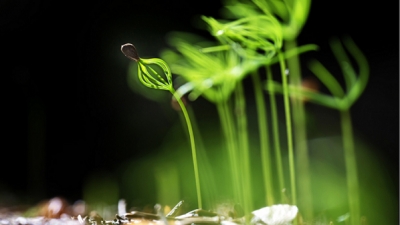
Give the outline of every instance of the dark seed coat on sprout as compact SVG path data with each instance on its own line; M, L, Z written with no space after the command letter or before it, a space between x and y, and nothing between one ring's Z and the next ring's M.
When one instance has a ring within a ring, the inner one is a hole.
M138 62L140 58L139 57L136 49L134 45L130 43L127 43L121 46L121 50L124 55L130 59L135 61Z

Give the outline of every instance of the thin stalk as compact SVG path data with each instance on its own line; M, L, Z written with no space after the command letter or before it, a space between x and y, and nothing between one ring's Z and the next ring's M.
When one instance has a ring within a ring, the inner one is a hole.
M259 134L261 154L262 158L261 157L263 172L263 178L264 184L266 191L266 205L274 205L273 190L273 183L271 167L271 156L269 142L268 124L267 119L267 115L264 96L262 90L261 83L259 75L257 71L252 74L252 78L256 103L257 110Z
M273 86L271 85L272 86L269 90L270 102L271 113L272 123L272 129L274 142L274 146L276 163L276 167L278 175L279 191L280 191L281 203L285 202L285 196L284 192L285 188L284 175L283 171L282 158L280 143L280 139L278 121L278 116L276 102L275 94ZM267 78L270 81L272 81L272 72L270 66L266 66Z
M230 165L232 173L232 180L234 199L237 201L242 202L241 193L240 183L240 179L238 169L238 163L236 145L236 141L234 132L234 128L232 116L229 112L229 107L227 101L223 101L216 104L219 117L221 122L222 130L224 134Z
M180 97L177 95L175 90L171 89L170 91L174 97L177 101L181 109L185 119L187 125L190 142L192 152L192 156L194 169L195 180L196 186L196 190L198 202L198 208L202 210L202 200L201 195L200 184L198 166L196 152L196 148L193 130L189 116L187 110Z
M243 84L239 82L235 90L235 113L237 121L238 146L240 150L237 154L240 156L242 168L241 169L241 177L242 182L241 182L243 190L243 206L245 215L249 215L253 208L252 203L251 180L249 149L248 132L246 108L246 102L244 93L243 88Z
M310 180L309 165L308 151L307 140L304 103L301 99L296 98L292 98L292 104L293 108L292 111L294 134L294 138L296 149L296 156L297 176L299 181L302 181L298 183L298 190L301 197L301 205L303 217L307 220L311 220L313 218L312 207L312 197ZM301 87L301 68L299 63L299 59L297 55L294 56L287 59L290 76L290 80L292 85L296 87ZM287 41L285 44L287 50L295 49L297 48L297 44L295 40L291 41Z
M348 197L350 213L350 225L356 225L360 224L360 218L359 191L358 193L359 188L357 172L357 166L355 153L354 146L352 124L351 120L351 116L349 110L342 110L340 116L341 114L341 118L342 136L344 149L346 170L347 175L346 177L347 179Z
M292 204L296 206L296 194L295 171L294 158L293 147L292 128L290 107L289 96L289 92L288 85L287 76L285 73L286 68L284 59L282 53L277 54L279 57L280 67L282 79L283 89L284 104L285 112L286 127L287 135L288 148L289 162L290 183L291 189L291 194Z
M217 192L213 170L205 150L203 139L197 123L196 116L191 107L186 107L188 114L191 119L193 131L195 138L196 148L196 152L199 162L201 162L201 167L202 169L198 172L202 175L198 178L202 180L203 184L207 184L207 188L202 190L202 199L203 207L205 204L205 208L212 203L216 202ZM181 124L186 124L184 116L180 113L180 118L182 122ZM187 138L190 138L187 132Z

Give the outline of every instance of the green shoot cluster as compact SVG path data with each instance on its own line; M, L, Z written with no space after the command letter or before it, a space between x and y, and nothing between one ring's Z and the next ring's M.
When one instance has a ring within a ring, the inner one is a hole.
M332 43L332 50L341 67L346 85L344 90L333 75L317 60L310 62L309 68L319 80L332 93L330 95L308 90L301 86L301 67L299 61L300 54L318 49L316 45L297 46L296 40L307 19L311 3L311 0L258 0L246 1L233 0L225 2L224 21L202 15L203 21L207 24L211 36L216 39L212 43L190 34L176 33L170 37L169 42L173 49L164 50L161 54L166 61L157 58L149 59L140 58L133 44L124 44L121 49L125 56L138 63L138 78L143 85L150 88L169 91L176 99L181 107L186 121L191 144L199 208L202 208L200 184L192 126L186 109L180 98L189 92L189 99L194 100L201 96L216 105L225 141L225 146L230 165L232 181L233 197L244 209L246 216L254 209L252 191L250 151L258 151L250 148L243 80L250 76L253 82L254 96L256 101L260 151L265 193L265 205L283 203L298 205L305 219L313 221L312 193L310 183L308 149L306 140L304 99L317 104L338 110L341 114L344 155L346 163L350 224L359 225L360 213L357 168L349 109L362 93L366 86L369 74L368 63L364 56L350 38L344 39L344 48L340 41L335 39ZM280 141L276 100L276 93L283 95L288 161L288 168L283 167ZM187 83L175 91L172 82L172 73L182 77ZM280 82L275 81L271 67L276 66L280 69ZM359 68L358 75L345 50L351 54ZM265 104L264 90L269 94L269 106ZM272 184L277 180L273 177L277 177L279 197ZM284 174L288 171L290 184L285 184ZM261 80L261 72L266 72L266 80ZM271 115L272 121L268 121L267 113ZM298 203L297 198L302 195L302 201ZM281 192L287 189L291 192Z

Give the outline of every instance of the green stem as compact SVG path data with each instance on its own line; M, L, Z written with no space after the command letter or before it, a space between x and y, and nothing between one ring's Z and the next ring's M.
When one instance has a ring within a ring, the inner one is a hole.
M284 102L285 114L287 137L288 146L289 162L290 183L291 187L291 193L292 205L296 205L296 192L295 185L296 187L295 178L295 168L294 163L293 144L292 131L291 116L289 100L289 94L287 76L285 73L286 68L284 60L282 53L279 53L279 58L281 74L282 77L283 91Z
M274 205L273 190L273 183L271 167L271 156L269 142L268 126L266 109L264 96L262 91L260 78L258 73L254 72L252 75L252 78L256 103L258 119L259 130L260 138L261 157L264 179L263 179L266 192L266 205Z
M243 196L243 206L245 215L249 215L251 212L253 207L252 204L251 179L249 149L248 133L247 124L246 104L245 97L243 91L243 85L239 82L235 90L235 113L237 121L238 141L238 146L240 150L238 154L240 157L242 167L241 172Z
M216 197L218 196L215 181L214 172L210 163L210 161L205 150L203 139L197 123L196 116L191 107L186 107L187 111L192 123L193 132L195 137L196 149L196 154L199 162L201 162L201 171L198 172L202 174L199 179L201 179L203 183L207 184L207 188L202 190L202 204L206 209L207 206L216 202ZM182 114L180 117L182 122L182 124L186 124L185 118ZM187 132L187 138L190 138Z
M198 208L202 210L202 201L200 188L200 184L198 166L196 152L195 140L194 137L193 130L189 116L186 108L180 97L177 95L175 90L171 89L170 91L174 97L177 101L181 109L185 119L187 125L190 141L190 143L192 151L192 155L194 170L195 178L196 188L198 203Z
M297 177L299 181L298 185L299 196L301 196L301 205L303 217L307 220L311 220L313 218L312 207L312 197L310 180L309 167L308 148L307 144L306 123L304 103L301 99L296 98L292 98L292 111L294 134L294 138L296 149L296 157ZM297 55L287 59L290 76L290 82L293 86L301 88L301 68L299 63L299 59ZM297 49L297 44L295 40L286 42L286 50Z
M356 225L360 224L359 222L360 216L359 193L359 188L357 172L357 166L353 138L353 134L351 118L349 110L342 110L341 113L341 118L342 136L344 149L346 170L347 176L348 199L349 203L351 225Z
M221 101L216 104L218 113L220 118L221 124L225 139L231 169L232 173L232 181L234 196L235 201L242 202L241 193L240 181L238 165L235 134L234 133L234 127L232 117L230 113L229 114L229 109L227 101Z
M273 86L269 89L270 103L272 122L272 127L274 143L275 154L276 164L278 175L279 189L281 197L281 203L285 202L285 196L284 192L285 186L283 168L282 161L282 157L280 143L280 139L278 121L278 116L276 103L275 92L273 87ZM267 71L267 79L272 82L272 73L271 68L268 66L266 67Z

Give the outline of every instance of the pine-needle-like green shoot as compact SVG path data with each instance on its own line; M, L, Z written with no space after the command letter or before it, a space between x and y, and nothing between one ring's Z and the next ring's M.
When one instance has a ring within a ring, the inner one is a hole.
M177 95L176 90L173 88L171 71L166 62L158 58L144 59L140 58L134 45L128 43L121 46L121 50L125 56L134 61L138 63L138 77L142 84L150 88L164 90L169 91L173 96L176 100L181 108L183 114L186 122L190 140L190 144L192 151L192 157L194 169L197 196L198 204L198 208L201 209L202 207L202 200L201 195L199 175L197 158L196 153L196 148L193 130L191 122L186 107L182 101L181 96ZM163 72L163 75L161 75L150 65L155 65L161 68Z

